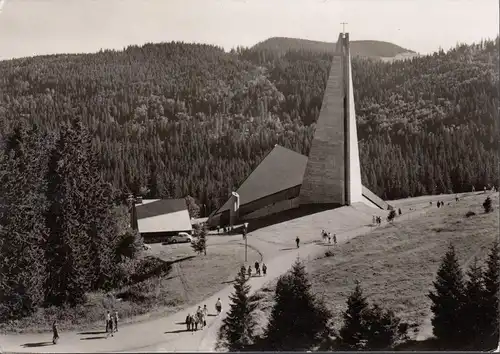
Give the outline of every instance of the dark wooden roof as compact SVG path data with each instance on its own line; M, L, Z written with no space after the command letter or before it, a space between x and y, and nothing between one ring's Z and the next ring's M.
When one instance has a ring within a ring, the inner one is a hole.
M144 204L136 204L137 215L137 219L141 219L148 218L161 215L168 214L188 209L185 200L186 199L162 199Z
M296 152L278 145L276 145L271 151L248 177L236 191L240 197L240 205L244 205L262 198L302 184L303 177L307 163L308 157ZM213 215L218 214L230 208L230 198L223 206L213 213Z

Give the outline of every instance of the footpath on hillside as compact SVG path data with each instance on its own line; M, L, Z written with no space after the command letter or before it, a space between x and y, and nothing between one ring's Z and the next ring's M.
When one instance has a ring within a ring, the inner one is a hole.
M34 334L0 335L0 346L3 351L10 352L134 352L157 351L214 351L218 330L229 304L229 297L233 291L233 286L229 285L222 290L198 304L166 317L140 323L125 325L112 337L106 338L106 334L101 330L82 332L60 332L60 342L56 345L52 345L51 340L52 333ZM297 257L307 262L316 256L325 249L311 242L296 249L292 240L289 245L289 249L283 250L271 259L265 261L268 267L268 275L260 277L253 277L250 282L252 293L260 289L265 285L288 271ZM198 306L208 305L209 314L206 328L193 333L187 332L184 322L188 313L194 313ZM337 239L339 243L345 242L357 236L369 233L372 229L371 225L366 225L337 234ZM215 304L218 298L222 299L223 311L221 315L215 316ZM412 215L419 215L426 212L427 208L413 208ZM447 197L442 200L450 200L451 196Z

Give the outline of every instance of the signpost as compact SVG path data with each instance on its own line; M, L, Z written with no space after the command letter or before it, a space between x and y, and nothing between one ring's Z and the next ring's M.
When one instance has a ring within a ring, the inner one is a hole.
M245 262L247 262L247 228L248 224L246 222L243 227L243 237L245 241Z

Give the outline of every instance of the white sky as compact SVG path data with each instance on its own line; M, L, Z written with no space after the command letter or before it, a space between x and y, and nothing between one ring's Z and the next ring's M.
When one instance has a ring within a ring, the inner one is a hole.
M381 40L391 42L424 54L437 50L440 46L446 50L459 42L471 43L486 38L495 38L499 31L499 0L134 0L0 0L0 59L5 59L42 54L63 53L94 52L102 48L120 49L130 44L142 44L146 42L184 41L216 44L228 49L238 45L251 46L262 40L275 36L293 37L334 42L342 28L339 22L348 22L346 29L350 34L351 40Z

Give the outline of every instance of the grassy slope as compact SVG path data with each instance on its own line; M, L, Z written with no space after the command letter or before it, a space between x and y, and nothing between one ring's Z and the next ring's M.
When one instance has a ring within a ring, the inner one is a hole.
M255 45L254 48L270 49L280 51L295 50L302 49L316 51L320 52L331 51L335 49L335 43L317 41L293 38L279 37L272 37ZM351 52L353 56L374 57L393 57L399 54L410 52L412 51L388 42L368 40L363 40L361 41L351 41Z
M355 280L359 280L369 300L381 303L381 305L392 308L405 319L414 324L415 334L418 327L429 313L430 303L426 295L431 288L440 261L450 242L454 244L461 262L465 263L475 256L484 259L492 243L498 236L498 212L484 214L481 205L485 198L483 194L456 201L439 209L435 207L425 215L411 220L403 214L394 225L383 226L372 233L354 239L338 246L333 257L315 259L307 264L314 293L323 298L328 306L333 312L337 328L342 324L342 313L345 309L347 297L353 290ZM269 313L272 305L275 282L258 293L260 299L260 318L265 319ZM492 197L494 208L498 210L498 193ZM463 216L470 210L477 212L476 216L469 218Z
M88 301L84 305L69 309L42 309L30 317L14 322L0 325L0 330L6 332L40 332L51 331L52 318L58 318L60 331L74 329L81 330L102 328L104 315L107 309L113 309L118 310L122 323L136 322L149 318L176 312L188 306L199 302L227 286L227 282L233 280L244 258L244 246L238 244L224 245L209 245L206 256L196 256L175 264L170 271L159 276L153 276L139 283L113 292L113 295L121 294L128 294L130 298L119 301L101 292L88 294ZM154 245L151 253L163 261L170 261L180 255L184 257L195 255L188 244L169 246ZM248 252L248 258L251 263L260 259L260 254L249 247Z

